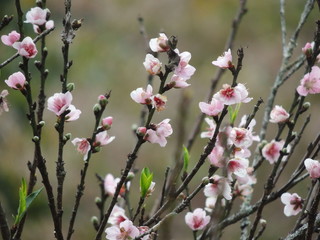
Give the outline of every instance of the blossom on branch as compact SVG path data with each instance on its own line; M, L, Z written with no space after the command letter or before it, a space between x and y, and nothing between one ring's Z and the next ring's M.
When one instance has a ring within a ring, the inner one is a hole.
M85 138L76 138L71 141L73 145L75 145L77 147L77 151L81 154L85 156L84 157L83 160L86 161L88 157L88 154L91 149L91 147L89 141Z
M147 54L143 63L144 66L147 72L152 75L156 75L160 73L162 65L163 64L159 61L160 60L156 58L151 54Z
M320 162L312 159L311 158L307 158L304 162L304 164L310 176L310 178L315 179L319 178L320 176Z
M26 78L25 78L24 74L19 71L19 72L14 73L8 77L8 79L4 82L11 88L17 90L23 90L25 87L26 82Z
M101 146L106 145L112 142L115 138L115 136L110 137L107 132L106 130L101 132L96 135L95 140L93 144L95 146Z
M218 57L217 60L212 62L212 64L219 67L223 69L225 69L229 68L234 67L232 63L232 56L231 51L229 48L228 51L223 53L223 55Z
M80 117L81 111L82 110L76 109L74 105L69 105L68 109L70 112L66 115L65 120L68 122L77 120Z
M39 26L45 24L47 20L47 13L48 13L46 9L43 9L39 7L33 7L35 8L31 8L26 14L26 19L25 23L30 23L34 25L38 25Z
M253 138L252 133L250 130L243 128L233 127L235 128L232 128L229 134L229 138L233 144L237 147L242 148L247 148L251 146L253 142Z
M243 84L239 83L234 88L227 84L223 84L223 89L222 89L214 95L214 98L222 102L223 104L228 105L236 104L242 102L247 103L251 101L252 99L253 98L248 98L248 92L246 88Z
M280 123L285 122L289 119L290 115L282 106L276 105L275 106L272 110L270 114L270 122L275 123Z
M6 98L9 93L7 93L9 92L5 89L1 91L0 96L0 115L1 115L3 111L8 112L9 110L9 109L8 105L7 100Z
M157 95L154 95L150 98L151 100L152 107L156 109L158 112L163 110L165 109L165 105L167 101L167 97L160 94L155 94Z
M153 89L151 85L148 85L145 91L143 88L138 88L130 93L131 98L136 102L141 104L145 104L147 105L151 104L151 99L150 99L153 94L152 93Z
M128 220L124 220L126 221L121 222L119 226L114 226L110 227L105 230L106 236L107 239L112 240L128 240L133 239L140 235L140 232L138 228L133 225L132 221Z
M163 33L159 33L159 37L158 38L154 38L150 39L149 44L150 49L154 52L165 52L169 50L170 48L168 44L168 40L167 36Z
M207 197L213 197L217 198L220 194L227 200L231 200L232 196L231 193L231 189L229 181L225 178L217 175L215 175L209 179L211 183L207 184L204 189L204 195Z
M199 103L199 107L201 110L201 112L209 116L218 116L216 115L220 114L224 107L224 104L220 101L214 98L213 97L210 103L202 102Z
M298 86L296 90L297 90L298 94L302 96L306 96L309 94L315 94L320 93L320 68L316 66L313 66L310 73L305 74L303 78L300 82L300 86Z
M128 218L125 214L125 210L117 205L115 205L112 210L112 211L108 220L108 223L112 225L116 225L119 226L121 222L122 222L129 219ZM115 190L115 187L114 188Z
M271 164L275 163L278 159L280 155L280 151L281 151L284 145L284 141L283 140L278 142L279 141L272 140L272 141L264 146L262 150L262 155L265 159L269 161L270 165Z
M26 37L21 41L23 42L16 42L12 44L13 48L17 49L19 54L20 55L27 58L34 58L38 52L36 47L33 41L30 37Z
M20 34L18 32L14 31L11 32L7 35L2 35L1 38L2 43L8 46L11 46L20 39Z
M52 96L48 98L48 110L52 111L53 112L58 116L59 116L65 112L69 107L71 104L73 98L71 93L69 92L65 92L67 93L56 93Z
M200 137L203 138L212 138L214 134L216 127L216 125L213 120L209 118L205 118L206 123L210 126L207 129L207 131L201 133Z
M204 210L200 208L196 208L193 212L188 212L185 216L185 221L188 226L194 231L201 230L210 222L210 216L207 216L205 211Z
M179 55L180 59L178 66L175 68L174 73L176 75L186 80L190 79L190 78L194 73L196 70L194 67L189 64L189 62L191 58L191 53L186 51L186 52L179 53L178 49L176 49L175 52Z
M281 195L281 202L286 205L285 206L284 209L284 213L287 217L291 216L296 215L302 210L303 203L303 199L296 193L291 194L287 192Z
M171 126L169 123L170 119L166 119L156 125L153 125L152 128L148 129L145 136L144 135L144 140L148 141L151 143L157 143L162 147L164 147L167 143L166 137L170 136L171 135L173 131Z
M173 84L173 87L176 88L185 88L191 85L186 82L188 80L186 79L185 79L177 75L173 74L172 78L171 76L170 84Z

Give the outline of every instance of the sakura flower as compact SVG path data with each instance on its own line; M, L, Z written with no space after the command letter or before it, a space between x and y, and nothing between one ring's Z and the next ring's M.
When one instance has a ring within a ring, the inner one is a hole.
M106 238L110 240L129 240L133 239L138 236L139 236L140 232L138 228L134 226L132 222L130 220L126 220L122 222L121 222L119 226L114 226L110 227L105 230L106 234Z
M16 42L12 44L13 48L17 49L19 54L19 55L23 56L27 58L34 58L38 52L35 45L33 41L30 37L26 37L21 41L23 42Z
M206 123L209 125L209 129L208 127L206 132L202 132L200 136L202 138L212 138L214 134L216 126L216 125L213 120L209 118L205 118Z
M77 120L79 117L81 113L81 110L77 109L76 109L74 105L69 105L68 109L70 112L65 116L65 120L68 122Z
M149 230L149 227L147 226L139 226L138 228L140 232L139 235L141 235L145 233ZM154 239L152 236L152 234L149 234L145 235L145 236L140 239L142 240L150 240Z
M249 186L256 184L257 180L253 173L253 169L254 170L252 167L248 167L246 170L247 174L246 174L243 176L236 176L238 184L241 185L251 185Z
M154 52L165 52L169 50L170 48L168 44L168 40L167 36L163 33L160 33L158 38L154 38L150 39L149 44L150 49Z
M9 110L9 109L6 97L9 93L8 92L5 88L0 94L0 115L1 115L3 111L8 112Z
M207 197L205 203L205 210L209 212L212 212L213 208L214 209L217 199L217 197Z
M270 114L270 122L275 123L280 123L285 122L289 119L290 115L282 106L276 105L272 110Z
M303 96L307 96L309 94L315 94L320 93L320 68L316 66L313 66L311 72L304 75L303 79L301 79L300 84L296 89L299 95Z
M178 49L174 50L177 52L180 58L180 60L178 66L175 68L174 73L176 75L186 80L190 79L190 78L194 73L196 69L192 66L189 64L188 64L191 58L191 53L187 52L185 52L179 53Z
M153 126L151 129L148 129L144 138L145 140L150 142L151 143L157 143L162 147L164 147L165 146L167 142L166 137L170 136L171 135L173 131L171 126L169 123L170 119L166 119L164 120L158 124Z
M109 116L110 117L103 118L101 122L101 124L103 128L103 129L108 130L110 129L113 122L113 117Z
M233 144L237 147L242 148L246 148L252 145L253 140L251 131L247 129L234 127L230 132L229 137L229 138Z
M151 99L153 89L151 85L148 85L146 90L145 90L142 88L138 88L130 93L131 98L136 102L142 104L151 104Z
M26 13L26 19L25 23L29 23L40 26L41 25L45 24L47 20L46 21L47 15L47 10L39 7L34 7Z
M246 175L247 175L247 169L249 166L249 160L244 158L234 158L229 160L227 166L228 174L234 173L236 176L243 177Z
M223 84L223 89L222 89L214 95L214 98L220 101L226 105L230 105L235 104L242 102L246 103L252 100L252 98L248 98L248 92L246 88L243 84L240 83L236 85L238 86L232 87L227 84Z
M116 225L119 226L121 222L122 222L129 219L128 218L125 214L125 210L117 205L115 205L112 210L112 211L108 220L108 223L112 225Z
M8 46L11 46L20 39L20 34L15 31L10 32L8 35L3 35L1 36L1 40L3 43L4 44Z
M212 183L207 184L204 189L204 195L207 197L218 197L221 193L226 200L231 200L232 196L231 195L231 188L229 183L227 179L223 177L217 176L219 175L214 175L211 179Z
M284 141L283 140L279 142L274 140L272 140L272 141L264 146L262 150L262 154L264 158L270 162L270 164L272 164L277 161L280 155L280 152L284 145Z
M95 146L99 146L106 145L112 142L115 138L115 136L110 137L107 132L108 131L103 131L99 133L98 133L95 138L94 145Z
M229 48L227 52L226 52L221 56L219 56L217 60L212 62L212 64L219 67L223 69L225 69L233 67L232 60L232 56L231 51Z
M251 185L247 184L240 185L237 181L234 187L234 192L232 193L236 196L244 197L247 196L253 192L253 189Z
M155 58L152 54L147 54L144 63L143 61L144 68L145 66L146 71L152 75L156 75L160 73L162 64L159 60L160 59Z
M320 176L320 165L319 161L314 160L310 158L307 158L304 162L304 164L310 176L310 178L315 179L319 178Z
M247 128L251 133L252 137L252 140L255 141L259 142L260 141L260 137L258 135L254 135L253 129L256 124L256 120L254 119L252 119ZM240 128L244 128L246 124L247 119L247 115L244 115L241 119L239 126Z
M20 71L15 73L14 73L8 77L8 80L5 80L5 83L10 87L13 89L18 90L23 90L25 88L26 80L25 76Z
M107 174L104 180L104 189L106 194L110 196L113 196L115 192L117 185L117 183L121 180L118 178L115 179L112 174Z
M170 84L173 84L173 87L176 88L185 88L191 85L186 82L188 80L186 79L185 79L175 74L173 74L173 76L171 78Z
M88 157L88 154L91 149L91 147L89 141L85 138L76 138L71 141L73 145L75 145L77 147L77 151L81 154L84 155L84 161L86 161Z
M160 94L157 94L155 95L150 98L152 103L153 108L155 108L158 112L163 110L165 109L165 105L167 101L167 97Z
M210 163L211 164L217 167L221 167L225 166L225 162L226 160L224 156L225 149L221 146L217 144L216 144L212 151L208 156Z
M44 24L46 30L54 28L54 21L52 20L50 20L46 22L45 25ZM42 29L37 25L33 25L33 29L35 33L40 34L42 31Z
M71 105L72 99L72 94L69 92L65 92L67 93L56 93L48 99L48 110L52 111L53 112L58 116L59 116L65 112L69 107Z
M188 212L185 216L185 221L188 226L194 231L201 230L210 222L210 216L207 216L205 211L199 207L192 212Z
M202 113L204 113L209 116L216 116L223 110L224 106L224 104L220 101L214 98L213 97L210 103L211 104L209 104L205 102L200 102L199 104L199 108L200 108Z
M281 202L286 205L285 206L284 209L284 213L287 217L291 216L296 215L302 210L303 204L303 200L299 195L295 193L291 194L287 192L281 195Z

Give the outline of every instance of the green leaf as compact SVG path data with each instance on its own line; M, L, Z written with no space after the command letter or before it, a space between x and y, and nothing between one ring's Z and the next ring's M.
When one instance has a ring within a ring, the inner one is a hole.
M230 119L230 124L233 125L237 117L238 113L240 109L241 103L238 103L235 108L234 110L231 106L228 106L229 117Z
M185 172L187 172L188 167L189 163L190 157L188 150L184 145L183 148L183 157L184 161L183 170Z
M141 197L144 198L145 198L148 192L150 186L153 179L153 175L148 168L143 168L141 172L140 181L140 187Z

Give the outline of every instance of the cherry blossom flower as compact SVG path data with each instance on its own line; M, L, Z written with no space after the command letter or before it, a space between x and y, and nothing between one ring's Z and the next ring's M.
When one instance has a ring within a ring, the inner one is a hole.
M250 131L252 136L252 140L255 141L259 142L260 141L260 137L258 135L254 135L253 129L256 124L256 120L254 119L253 118L246 129ZM246 124L247 119L247 115L244 115L241 119L239 126L240 128L244 128Z
M125 214L125 210L117 205L115 205L112 210L112 211L108 220L108 223L112 225L116 225L119 226L121 222L122 222L129 219L128 218Z
M234 158L229 160L227 166L228 173L231 178L231 173L235 174L237 176L241 177L245 177L246 174L247 176L247 169L249 166L249 160L244 158L241 158L237 157L239 158Z
M110 129L113 122L113 117L109 116L110 117L106 117L102 119L101 124L103 128L103 129L108 130Z
M251 146L253 141L253 139L251 131L247 129L235 127L230 131L229 138L233 144L237 147L242 148L247 148Z
M202 113L204 113L209 116L216 116L223 110L224 106L224 104L220 101L214 98L213 97L210 103L211 104L204 102L200 102L199 104L199 108L200 108Z
M71 105L72 99L72 94L69 92L65 92L67 93L56 93L48 99L48 110L52 111L53 112L58 116L59 116L65 112L69 107Z
M150 142L151 143L157 143L162 147L164 147L165 146L167 142L166 137L170 136L171 135L173 131L171 126L169 123L170 119L166 119L161 122L153 127L152 129L148 129L145 136L144 137L145 140Z
M207 216L205 211L204 210L200 208L196 208L193 212L188 212L185 216L185 221L188 226L194 231L201 230L210 222L210 216Z
M307 96L309 94L315 94L320 93L320 68L316 66L313 66L311 72L304 75L303 79L301 79L300 84L296 89L299 95L303 96Z
M252 98L248 98L248 92L246 88L243 84L239 83L234 88L227 84L223 84L223 89L222 89L214 95L214 99L215 98L220 101L226 105L230 105L235 104L242 102L246 103L252 100Z
M212 64L219 67L223 69L225 69L233 67L232 60L232 56L231 51L229 48L227 52L226 52L221 56L219 56L217 60L212 62Z
M113 196L116 190L117 185L120 181L120 178L114 178L112 174L107 174L104 180L104 189L106 194L110 196ZM122 196L125 192L127 188L128 190L130 186L130 182L127 182L126 186L124 185L121 187L119 195Z
M264 146L262 150L262 154L265 159L269 161L270 164L272 164L277 161L280 155L280 152L284 145L284 141L283 140L278 142L279 141L272 140L272 141Z
M217 197L207 197L205 203L205 210L209 212L212 212L213 208L214 209L217 199Z
M175 52L179 55L180 59L178 66L175 68L174 73L176 75L186 80L190 79L190 78L194 73L196 70L194 67L189 64L188 64L191 58L191 53L187 52L185 52L179 53L178 49L176 49Z
M157 95L154 95L150 98L152 103L153 108L155 108L158 112L163 110L165 109L165 105L167 101L167 97L160 94L155 94Z
M143 61L144 68L145 66L146 71L152 75L156 75L160 73L162 64L159 60L160 59L155 58L152 54L147 54L144 63Z
M221 146L217 144L216 144L212 151L208 156L208 157L210 164L211 164L217 167L221 167L225 166L225 164L226 160L224 155L225 149Z
M52 20L50 20L46 22L45 25L44 24L46 30L54 28L54 21ZM42 31L42 29L37 25L33 25L33 29L35 33L40 34Z
M206 123L209 125L209 128L207 128L207 131L201 133L200 137L203 138L212 138L214 134L216 127L216 125L213 120L209 118L205 118Z
M71 111L65 116L65 120L68 122L77 120L80 117L81 111L82 110L76 109L74 105L69 105L68 109L67 110Z
M244 197L247 196L253 192L253 189L251 185L247 184L240 185L237 181L234 187L233 194L236 196Z
M291 194L287 192L281 195L281 202L286 205L285 206L284 209L284 213L287 217L296 215L302 210L303 204L303 199L296 193Z
M13 43L12 47L18 50L19 55L23 56L27 58L34 58L36 55L38 51L37 52L36 46L33 41L30 37L26 37L21 41L23 42L17 42Z
M46 21L47 15L47 10L39 7L34 7L26 13L26 19L25 23L30 23L34 25L38 25L39 26L45 24L47 20Z
M185 88L187 87L191 85L186 82L188 80L186 79L185 79L175 74L173 74L172 78L171 76L170 84L173 84L173 87L176 88Z
M75 145L77 147L77 151L81 154L85 156L84 157L83 160L86 161L88 157L88 154L91 149L91 147L89 141L85 138L76 138L71 141L73 145Z
M2 43L8 46L11 46L20 39L20 34L18 32L14 31L11 32L7 35L2 35L1 38Z
M138 228L133 225L132 221L128 220L124 220L126 221L121 222L119 226L112 226L110 227L105 230L106 234L106 238L110 240L128 240L133 239L138 236L139 236L140 232Z
M101 132L96 135L95 140L93 145L96 146L101 146L106 145L112 142L115 138L115 136L110 137L107 132L106 130Z
M6 84L13 89L18 90L23 90L25 88L26 80L25 76L20 71L15 73L14 73L7 78L9 79L5 80L5 82Z
M231 195L231 188L229 183L227 179L223 177L216 175L214 175L214 176L210 178L213 183L210 183L205 186L204 191L204 195L207 197L218 197L221 193L226 200L231 200L232 196Z
M7 100L6 98L9 93L7 93L9 92L5 89L1 91L0 96L0 116L4 110L4 112L8 112L9 110L9 109L8 105Z
M145 91L143 88L138 88L130 93L131 98L136 102L142 104L151 104L151 99L150 99L153 94L152 93L153 89L151 85L148 85Z
M139 226L138 228L140 232L139 235L141 235L148 231L149 229L149 227L147 226ZM154 238L153 239L152 234L149 234L145 235L145 236L140 239L142 240L153 240Z
M270 122L275 123L280 123L285 122L289 119L290 115L282 106L276 105L275 106L272 110L270 114Z
M154 38L150 39L149 44L150 49L154 52L165 52L169 50L170 48L168 44L168 40L167 36L163 33L159 33L159 37L158 38Z
M304 162L304 164L310 176L310 178L315 179L320 178L320 165L319 161L314 160L310 158L307 158Z

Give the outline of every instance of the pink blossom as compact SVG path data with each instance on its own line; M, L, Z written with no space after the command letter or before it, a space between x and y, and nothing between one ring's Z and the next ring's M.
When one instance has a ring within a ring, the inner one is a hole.
M239 158L234 158L229 160L227 165L228 173L230 176L232 172L233 173L237 176L241 177L245 177L247 174L247 169L249 166L249 160L244 158L241 158L237 157Z
M154 52L165 52L169 50L170 48L168 44L168 40L167 36L163 33L160 33L158 38L154 38L150 39L149 44L150 49Z
M217 60L212 62L212 64L221 68L225 69L233 67L232 60L232 56L231 51L229 48L227 52L226 52L221 56L219 56Z
M110 240L129 240L133 239L138 236L139 236L140 232L138 228L134 226L132 222L130 220L126 220L122 222L121 222L119 226L114 226L110 227L105 230L106 234L106 238Z
M103 118L101 122L101 124L103 128L103 129L108 130L111 128L113 121L113 117L109 116L110 117Z
M218 197L218 195L222 194L226 200L231 200L232 196L231 195L231 188L229 183L227 179L223 177L217 176L219 175L215 175L209 179L213 182L212 183L207 184L204 189L204 195L207 197Z
M54 21L52 20L50 20L45 23L45 28L46 30L54 28ZM33 29L35 33L40 34L42 31L42 29L37 25L33 25Z
M11 46L20 39L20 34L15 31L10 32L8 35L3 35L1 36L1 40L3 43L4 44L8 46Z
M138 228L140 232L139 235L141 235L148 231L149 229L149 227L147 226L139 226ZM153 234L149 234L145 235L145 236L140 239L142 240L152 240L154 239L152 235Z
M67 110L71 111L65 116L65 120L68 122L77 120L80 117L81 111L82 110L76 109L74 105L69 105L68 109Z
M252 185L256 184L257 180L253 173L253 170L255 170L251 167L249 167L246 169L247 173L246 175L242 177L238 176L236 176L237 180L237 182L241 185Z
M270 162L270 164L272 164L277 161L280 155L280 152L284 145L284 141L283 140L279 142L274 140L272 140L272 141L264 146L262 150L262 154L264 158Z
M242 148L247 148L251 146L253 141L253 139L252 134L250 130L243 128L239 128L235 127L230 131L229 138L233 144L237 147Z
M47 15L47 10L39 7L34 7L26 13L26 19L25 23L30 23L36 25L40 25L38 26L45 24L47 20L46 21Z
M270 122L275 123L280 123L285 122L289 119L290 115L282 106L276 105L275 106L272 110L270 114Z
M226 160L224 155L225 149L221 146L217 144L216 144L212 151L208 156L210 163L211 164L217 167L221 167L225 166L225 162Z
M243 197L247 196L253 192L253 189L251 185L247 184L240 185L237 181L234 187L234 195L237 196Z
M152 93L153 89L151 85L148 85L146 90L145 90L142 88L137 88L136 90L132 91L130 95L133 100L138 103L143 104L151 104L151 99L150 99L153 94Z
M55 28L54 27L54 21L52 20L50 20L46 22L45 27L47 29Z
M210 216L207 216L205 211L204 210L200 208L196 208L193 212L188 212L185 216L185 221L188 226L194 231L201 230L210 222Z
M314 42L310 43L308 41L302 49L302 52L307 56L311 56L313 50L314 44Z
M153 108L155 108L158 112L163 110L165 109L165 105L167 101L167 97L160 94L155 94L157 95L154 95L150 98L152 103Z
M213 97L210 103L211 104L209 104L205 102L201 102L199 103L199 107L201 110L201 112L209 116L216 116L223 110L224 106L224 104L220 101L214 98Z
M185 79L175 74L173 74L173 76L171 78L171 83L172 83L175 85L172 87L177 88L185 88L191 85L186 82L188 80L186 79Z
M0 115L1 115L3 111L8 112L9 110L9 109L8 105L7 100L6 98L9 93L7 93L9 92L5 89L1 91L0 96Z
M160 59L155 58L152 54L147 54L144 62L143 63L144 66L147 72L152 75L156 75L160 73L162 64L159 60Z
M85 138L76 138L71 141L73 145L77 146L77 150L80 154L84 155L84 161L86 161L88 157L88 154L91 148L89 141Z
M72 100L72 94L69 92L65 92L67 93L56 93L48 99L48 110L52 111L53 112L58 116L59 116L66 111L71 104Z
M151 143L157 143L162 147L164 147L165 146L167 142L166 137L170 136L171 135L173 131L171 126L169 123L170 119L166 119L161 122L153 127L152 129L148 129L144 138L145 140L150 142Z
M216 127L216 125L213 120L209 118L205 118L206 123L210 126L207 129L207 131L201 133L200 137L203 138L212 138L214 134Z
M115 192L117 185L120 180L120 178L117 178L115 179L112 174L107 174L104 180L104 189L106 194L110 196L113 196Z
M101 132L96 135L95 140L93 145L96 146L101 146L106 145L112 142L115 138L114 136L110 137L107 132L106 130Z
M310 178L315 179L320 178L320 165L319 161L314 160L310 158L307 158L304 162L304 164L310 176Z
M125 210L117 205L115 205L112 210L112 211L108 220L108 223L112 225L116 225L119 226L121 222L122 222L129 219L128 218L125 214Z
M30 37L25 37L22 42L16 42L12 44L13 48L17 49L19 54L27 58L34 58L38 52L35 45L33 41Z
M187 52L185 52L179 53L178 49L174 50L177 52L180 58L180 60L178 66L175 68L174 73L176 75L186 80L190 79L190 78L194 73L196 69L192 66L188 64L191 58L191 53Z
M235 104L242 102L246 103L252 100L252 98L248 98L248 92L246 88L243 84L240 83L236 85L238 86L232 87L227 84L223 84L223 89L222 89L214 95L214 99L215 98L220 101L226 105L230 105Z
M23 90L25 88L26 80L25 76L20 71L15 73L14 73L8 77L8 80L5 80L5 83L10 87L13 89L19 90Z
M296 193L291 194L287 192L281 195L281 202L286 205L285 206L284 209L284 213L287 217L296 215L302 210L303 204L303 199Z
M253 129L256 124L256 120L254 119L252 119L247 128L251 133L252 137L252 140L255 141L259 142L260 141L260 137L257 135L252 135L254 134ZM247 120L247 115L244 115L241 119L239 126L240 128L244 128Z
M146 134L147 130L147 128L145 127L138 127L136 131L137 135L142 136L144 136Z
M320 68L316 66L313 66L311 72L304 75L303 79L301 79L300 84L296 89L299 95L303 96L307 96L309 94L315 94L320 93Z
M213 208L214 209L217 199L217 197L207 197L205 203L205 210L209 212L212 212Z

